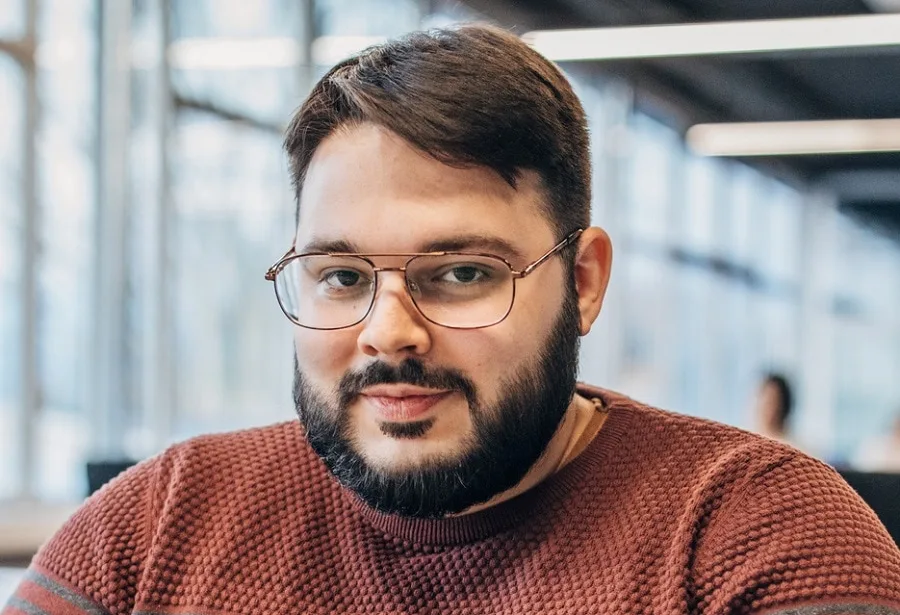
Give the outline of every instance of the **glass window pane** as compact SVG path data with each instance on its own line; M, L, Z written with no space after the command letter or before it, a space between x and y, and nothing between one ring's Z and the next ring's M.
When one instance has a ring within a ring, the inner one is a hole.
M219 37L239 38L252 37L293 37L298 35L299 31L296 26L299 13L304 4L295 0L257 0L250 2L243 0L172 0L171 5L171 33L173 39ZM140 8L143 3L138 2L136 7Z
M707 329L711 309L715 304L713 298L714 280L708 272L696 267L681 266L676 269L673 277L677 291L672 316L677 321L675 342L677 371L676 378L676 393L679 403L676 409L692 414L716 419L721 409L711 405L711 397L708 390L711 380L717 377L711 346L711 337Z
M299 87L298 70L293 67L260 67L249 69L209 70L173 70L172 79L173 87L186 104L243 117L250 123L264 123L276 128L282 125L293 109L297 107L302 99ZM147 92L149 96L157 92Z
M290 397L291 358L291 325L279 311L271 285L261 275L286 249L293 234L293 207L281 147L281 135L191 112L181 112L177 119L172 166L173 193L175 204L174 288L177 419L175 438L202 432L290 418L293 406Z
M96 22L95 3L89 0L44 0L41 5L38 36L64 52L45 55L38 69L38 91L42 112L38 135L38 176L41 219L38 271L38 357L42 407L37 429L37 494L44 499L76 499L84 494L84 462L87 454L88 436L86 405L88 373L88 342L92 327L90 304L92 284L94 203L96 199L95 160Z
M678 217L682 225L675 241L690 252L708 254L712 252L716 245L715 224L717 201L716 187L718 164L711 159L689 156L686 161L686 177L684 215Z
M759 208L760 195L759 191L761 180L760 175L755 171L744 165L735 164L731 178L731 194L730 203L726 204L730 209L727 256L740 265L751 266L755 260L754 229L754 221Z
M0 0L0 38L13 39L23 37L25 28L25 2L29 0Z
M300 40L302 29L301 3L282 0L247 2L241 0L173 2L170 18L172 41L168 54L171 70L172 86L182 105L230 115L252 124L259 123L278 129L302 99L302 62ZM147 19L149 10L137 10L134 15L140 47L147 50L148 59L152 57L153 33L147 32L152 20ZM135 100L137 116L142 113L142 99L147 105L158 92L147 90L140 77L135 84L138 91ZM249 65L247 44L259 44L257 56ZM203 46L211 43L218 46L212 49Z
M19 402L21 397L21 381L20 358L22 345L21 330L22 259L22 218L21 163L24 138L24 82L20 67L10 58L0 55L0 346L3 350L0 360L0 469L0 498L11 496L19 486L19 461L21 439L18 435Z
M396 36L417 28L419 24L419 12L417 3L413 0L370 0L363 2L356 0L321 0L316 2L316 18L320 33L326 35L371 36Z
M767 228L768 248L763 253L766 257L764 267L780 281L793 283L799 281L802 238L802 204L799 194L793 189L778 181L770 180L767 198L758 205L768 207L769 215Z
M356 0L322 0L315 3L315 15L316 31L319 38L313 44L313 60L317 77L323 75L330 67L354 51L382 38L401 35L418 28L420 24L419 3L414 0L375 0L363 2Z
M799 302L793 297L771 296L765 295L760 297L757 304L758 316L760 324L760 339L763 345L761 359L762 363L761 368L770 368L789 371L799 364L800 352L799 343L800 337L799 324Z
M627 207L629 235L639 240L649 240L659 244L663 244L671 233L669 226L672 188L670 184L673 155L679 150L677 135L673 131L643 115L637 115L634 119L632 127L632 155L629 166L629 203Z
M836 396L835 419L836 448L841 459L857 456L860 448L882 436L900 411L900 385L896 377L900 364L900 318L896 309L900 283L900 252L895 242L887 242L852 220L842 217L839 228L838 291L834 307Z
M760 366L754 351L752 302L754 293L746 284L732 282L721 284L719 304L720 314L720 326L716 334L718 341L718 363L722 370L719 382L722 395L724 412L728 415L728 422L746 428L753 428L751 406L752 397L755 392L756 381Z
M623 350L621 380L617 386L645 402L662 407L674 407L678 401L671 385L671 369L674 356L674 324L671 315L671 281L675 273L675 266L658 255L651 256L635 252L625 252L620 263L626 284L623 336Z

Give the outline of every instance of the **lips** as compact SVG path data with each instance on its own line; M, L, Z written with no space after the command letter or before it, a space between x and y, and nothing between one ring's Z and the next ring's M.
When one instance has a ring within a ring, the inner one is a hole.
M397 390L384 390L376 388L366 391L362 396L374 409L379 420L390 422L404 422L422 419L434 406L453 393L452 391L434 392L423 393L421 389Z

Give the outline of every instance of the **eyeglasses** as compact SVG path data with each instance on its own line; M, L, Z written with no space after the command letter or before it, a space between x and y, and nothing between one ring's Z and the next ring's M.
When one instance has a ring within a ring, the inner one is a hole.
M422 316L434 324L455 329L472 329L488 327L503 321L511 311L515 296L516 281L527 276L552 256L574 242L584 230L577 229L538 259L519 271L503 258L492 254L459 252L359 254L353 253L314 253L294 254L292 248L266 272L265 278L273 282L277 300L283 312L295 324L308 329L332 330L350 327L362 322L371 311L377 293L379 272L397 271L404 274L406 288L413 303ZM377 267L371 257L406 257L405 265L398 267Z

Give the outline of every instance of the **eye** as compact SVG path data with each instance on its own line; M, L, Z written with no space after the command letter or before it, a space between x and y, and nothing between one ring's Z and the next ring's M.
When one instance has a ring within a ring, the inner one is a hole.
M358 271L346 269L325 271L322 276L322 281L331 287L336 288L350 288L356 286L363 278L362 274Z
M441 275L439 279L444 282L463 284L470 284L482 281L488 277L488 273L476 266L472 265L457 265L447 270Z

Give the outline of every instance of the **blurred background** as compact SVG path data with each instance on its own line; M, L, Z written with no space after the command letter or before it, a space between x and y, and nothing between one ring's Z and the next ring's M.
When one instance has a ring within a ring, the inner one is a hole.
M0 562L26 558L88 492L86 463L139 461L190 435L291 419L291 330L262 274L291 244L293 207L280 133L316 77L353 50L412 29L485 19L524 34L533 30L844 16L898 18L889 0L677 0L476 0L0 0ZM765 432L764 374L776 371L790 386L794 407L785 431L773 434L847 471L887 471L900 437L900 127L881 124L880 136L896 140L878 152L833 150L715 152L690 141L690 127L704 123L900 118L900 40L845 48L625 51L614 58L576 41L553 48L531 34L535 46L561 61L590 115L594 172L594 222L608 230L617 249L613 277L600 323L583 343L581 379L672 410ZM792 135L784 126L767 143L785 145Z

